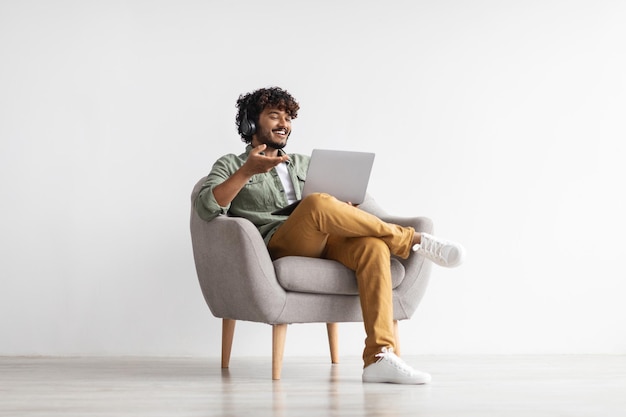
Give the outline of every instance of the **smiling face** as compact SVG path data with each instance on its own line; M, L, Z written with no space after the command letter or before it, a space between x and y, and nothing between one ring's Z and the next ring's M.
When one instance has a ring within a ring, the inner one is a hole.
M291 116L283 110L275 108L265 108L259 116L256 133L253 136L252 145L256 146L264 144L271 148L278 150L285 147L289 136L291 132Z

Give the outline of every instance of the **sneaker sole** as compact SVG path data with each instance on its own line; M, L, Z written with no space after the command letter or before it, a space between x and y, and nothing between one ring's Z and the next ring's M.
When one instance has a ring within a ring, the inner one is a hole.
M363 383L389 383L394 384L415 385L419 385L428 384L431 380L431 378L422 378L418 379L414 378L405 378L407 379L399 378L383 378L363 377L362 379Z

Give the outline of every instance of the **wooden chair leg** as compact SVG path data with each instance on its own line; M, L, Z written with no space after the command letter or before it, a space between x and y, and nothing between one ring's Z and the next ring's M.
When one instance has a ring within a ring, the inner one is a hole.
M400 356L400 346L399 331L398 320L394 320L394 330L395 346L394 353L398 356Z
M228 319L223 319L222 326L222 347L221 368L228 368L230 359L233 340L235 328L236 320Z
M331 360L331 363L335 364L339 363L338 332L338 323L327 323L327 331L329 343Z
M272 326L272 380L280 380L281 375L284 347L286 338L287 324L277 324Z

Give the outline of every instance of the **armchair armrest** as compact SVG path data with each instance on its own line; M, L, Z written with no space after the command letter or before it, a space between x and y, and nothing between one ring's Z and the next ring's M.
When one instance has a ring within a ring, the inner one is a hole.
M200 218L192 207L191 226L192 244L197 273L203 295L213 315L219 318L260 322L273 322L283 309L286 301L286 293L278 283L272 262L262 238L255 226L247 219L224 216L220 216L208 222Z

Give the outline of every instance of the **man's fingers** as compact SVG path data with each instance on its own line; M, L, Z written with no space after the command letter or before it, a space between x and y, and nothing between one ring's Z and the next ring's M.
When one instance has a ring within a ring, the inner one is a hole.
M284 156L279 156L281 157L266 157L268 160L272 162L273 166L275 166L281 163L287 161L285 160L289 159Z
M265 150L267 146L266 144L262 144L254 148L251 152L255 154L259 154Z

